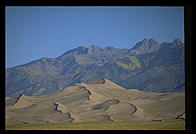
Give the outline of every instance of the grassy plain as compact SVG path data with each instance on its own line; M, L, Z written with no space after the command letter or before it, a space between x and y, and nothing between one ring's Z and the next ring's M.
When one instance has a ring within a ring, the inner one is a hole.
M107 122L70 122L61 122L43 123L39 123L19 124L7 124L6 126L6 130L185 130L185 121L183 120L170 120L166 121L131 121L127 122L123 121Z

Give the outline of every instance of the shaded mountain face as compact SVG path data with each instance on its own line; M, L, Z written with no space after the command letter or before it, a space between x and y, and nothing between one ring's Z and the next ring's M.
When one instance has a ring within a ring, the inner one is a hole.
M56 58L44 58L16 67L6 69L6 96L15 96L20 94L31 95L41 95L50 93L72 85L75 83L87 82L101 78L107 78L121 86L128 89L131 88L136 88L143 91L164 92L171 92L184 91L183 83L185 82L184 55L184 44L178 39L176 39L170 43L166 42L159 44L152 39L144 39L143 41L139 42L131 49L120 49L112 47L107 47L103 49L98 46L93 45L88 48L80 47L68 51Z
M171 93L156 93L140 91L136 89L127 90L113 82L105 78L96 80L85 83L78 83L64 89L57 91L53 93L41 96L31 96L21 95L17 97L9 98L11 97L6 97L6 124L37 123L62 122L73 122L96 121L145 121L178 120L182 119L185 120L185 92Z

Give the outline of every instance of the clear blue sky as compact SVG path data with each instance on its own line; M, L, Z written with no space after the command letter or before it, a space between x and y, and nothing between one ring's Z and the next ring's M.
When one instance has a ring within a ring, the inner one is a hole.
M161 43L165 41L170 42L177 38L184 42L184 7L14 7L8 6L6 9L6 68L27 63L44 57L54 58L59 56L68 50L81 46L87 47L93 44L101 47L112 46L118 48L130 48L138 42L146 38L152 38Z

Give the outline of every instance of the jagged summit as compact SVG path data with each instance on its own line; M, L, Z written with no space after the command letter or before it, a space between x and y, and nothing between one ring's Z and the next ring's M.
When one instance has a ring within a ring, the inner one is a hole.
M91 45L87 48L90 49L103 49L97 45L93 45L95 44Z
M170 48L173 48L184 47L184 43L181 42L180 39L177 38L175 39L170 43L168 42L164 42L161 44L161 48L165 48L163 49L168 48L166 49Z
M181 40L177 38L175 39L174 39L172 43L177 43L181 44L183 42L179 41Z
M137 43L136 44L131 50L131 54L138 54L136 55L140 54L143 54L152 52L156 51L160 49L160 44L158 43L153 39L144 39L144 40Z
M89 45L88 51L88 55L90 53L94 53L98 52L102 50L102 48L96 45L91 45L90 47Z
M74 49L72 49L66 52L62 55L59 57L64 57L62 56L71 54L73 55L78 54L78 55L83 54L87 54L88 50L88 48L81 46L78 47Z
M175 39L174 40L171 44L175 47L176 47L182 44L182 41L181 43L180 39L177 38Z

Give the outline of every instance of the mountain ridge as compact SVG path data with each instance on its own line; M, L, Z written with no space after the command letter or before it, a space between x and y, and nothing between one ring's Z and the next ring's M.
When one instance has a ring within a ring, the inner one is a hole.
M88 50L88 48L95 47L95 46L99 48L99 49L103 51L108 49L111 50L111 49L122 50L126 51L137 48L136 46L139 44L144 44L142 43L150 41L152 42L156 42L156 44L158 44L162 46L166 44L171 44L168 42L164 42L160 44L158 43L152 38L146 39L146 38L142 41L140 41L135 44L132 48L116 48L112 46L107 46L104 48L102 48L97 45L90 45L89 47L79 46L73 49L71 49L67 51L59 56L58 56L55 58L51 58L43 57L39 59L32 61L29 62L24 64L11 67L5 69L15 68L13 67L19 67L25 65L29 65L27 64L33 63L40 60L47 59L56 59L62 57L64 56L62 55L75 54L87 54ZM181 42L180 39L176 38L170 43L176 43L177 41L177 44L185 44ZM82 53L83 52L77 52L80 51L82 49L86 51Z
M180 84L184 82L184 44L178 39L176 39L170 43L165 43L159 44L152 39L145 39L139 42L139 46L134 48L126 49L120 49L112 47L106 47L103 49L95 45L90 46L87 48L81 46L77 48L68 51L56 58L42 58L38 60L22 65L11 68L6 69L6 96L14 96L23 93L27 95L40 95L50 93L63 88L70 86L75 83L82 82L86 82L94 80L105 77L105 78L110 79L121 86L125 88L138 88L139 90L161 92L179 91L183 91L183 88L177 88ZM164 80L166 84L160 83L160 79L162 79L162 75L167 72L171 72L171 74L166 75L167 80ZM157 82L164 87L156 85ZM133 49L139 53L133 53ZM173 80L177 80L176 82L172 82ZM149 78L145 77L149 75ZM136 80L142 80L140 82ZM154 46L156 47L149 47Z

